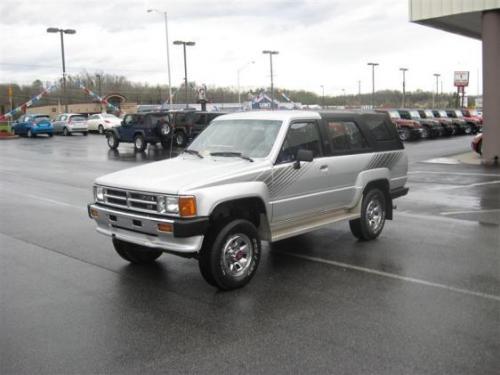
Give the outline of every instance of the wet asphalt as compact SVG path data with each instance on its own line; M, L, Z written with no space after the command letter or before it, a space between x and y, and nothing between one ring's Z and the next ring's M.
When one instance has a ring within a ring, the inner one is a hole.
M467 152L471 138L467 136L407 144L410 161L409 195L396 201L395 219L387 223L380 238L371 242L357 242L345 222L271 245L265 244L259 271L247 287L233 292L219 292L202 281L196 261L164 254L154 266L130 266L115 254L109 238L97 234L86 212L86 203L92 199L91 186L94 178L106 173L168 157L169 153L151 146L145 153L134 153L131 145L121 145L118 152L108 151L104 138L96 135L0 141L0 374L141 373L237 373L436 374L499 374L500 359L500 170L468 165L426 164L427 159Z

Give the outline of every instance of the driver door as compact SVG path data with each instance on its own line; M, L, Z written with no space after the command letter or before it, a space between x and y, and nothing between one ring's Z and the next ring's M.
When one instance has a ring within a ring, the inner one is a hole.
M324 193L328 188L328 169L321 145L321 139L317 120L301 121L291 124L273 169L272 181L269 187L272 210L272 225L276 227L284 227L288 225L293 225L294 221L305 219L321 211L324 204ZM309 150L313 152L313 162L301 162L300 168L294 168L297 153L299 149Z

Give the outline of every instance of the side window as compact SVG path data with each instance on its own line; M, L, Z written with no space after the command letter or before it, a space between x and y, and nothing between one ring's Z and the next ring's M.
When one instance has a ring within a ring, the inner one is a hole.
M131 125L134 121L133 116L131 115L127 115L126 117L125 115L124 121L124 125L127 126L131 126Z
M409 112L405 111L401 111L400 114L401 118L408 120L411 120L411 116L410 116Z
M354 122L340 121L328 121L328 131L332 147L333 153L340 153L368 148L368 144L366 140L356 124Z
M368 127L377 141L392 140L393 138L391 131L387 127L387 125L383 118L369 118L365 120Z
M277 163L284 163L296 161L296 156L299 149L312 150L314 158L321 156L320 139L318 129L315 123L301 122L291 124L277 159Z

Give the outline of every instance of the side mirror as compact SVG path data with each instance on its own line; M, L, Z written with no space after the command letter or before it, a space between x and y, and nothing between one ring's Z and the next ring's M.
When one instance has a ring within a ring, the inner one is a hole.
M310 150L303 149L299 149L297 153L296 160L293 166L295 170L296 169L300 169L301 165L300 164L301 161L306 162L312 162L314 156L312 151Z

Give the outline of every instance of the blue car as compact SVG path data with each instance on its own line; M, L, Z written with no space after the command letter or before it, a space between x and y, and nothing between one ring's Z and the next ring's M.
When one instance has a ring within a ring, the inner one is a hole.
M39 134L46 134L50 137L54 136L53 135L53 126L49 116L45 115L37 114L30 114L21 116L13 125L12 128L14 134L21 135L25 135L28 137L35 137Z

